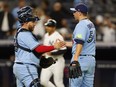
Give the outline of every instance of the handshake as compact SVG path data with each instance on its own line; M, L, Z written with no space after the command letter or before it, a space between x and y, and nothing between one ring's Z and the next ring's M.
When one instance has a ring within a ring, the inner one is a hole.
M66 47L66 43L65 42L60 40L56 40L56 41L53 46L54 46L55 49L59 50L61 48Z

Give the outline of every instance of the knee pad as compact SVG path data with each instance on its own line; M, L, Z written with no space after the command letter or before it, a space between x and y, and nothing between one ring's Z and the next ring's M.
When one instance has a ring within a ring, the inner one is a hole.
M35 79L31 82L29 87L41 87L40 82L38 78Z

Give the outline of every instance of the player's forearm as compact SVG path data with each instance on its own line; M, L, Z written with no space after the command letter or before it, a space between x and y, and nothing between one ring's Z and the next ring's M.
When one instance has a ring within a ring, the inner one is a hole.
M34 50L38 53L42 53L40 54L51 51L55 49L54 46L50 46L41 45L37 46Z
M72 41L68 42L70 41L66 42L66 46L68 47L72 47Z
M82 50L82 45L83 47L84 41L80 39L75 38L77 39L74 39L74 40L76 43L76 51L74 55L74 60L77 61L80 54Z
M74 55L74 60L77 61L80 54L82 50L82 44L77 44L76 49L76 51Z

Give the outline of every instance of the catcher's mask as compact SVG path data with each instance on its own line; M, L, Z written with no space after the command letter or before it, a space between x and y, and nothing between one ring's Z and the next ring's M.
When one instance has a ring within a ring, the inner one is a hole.
M18 14L18 18L20 23L23 23L31 21L38 21L40 19L38 17L34 16L33 16L32 12L32 8L30 6L27 6L23 7L20 9L19 10L17 13Z

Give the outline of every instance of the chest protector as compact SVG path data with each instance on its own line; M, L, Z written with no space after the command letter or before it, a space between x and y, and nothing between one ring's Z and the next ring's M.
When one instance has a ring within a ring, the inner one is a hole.
M19 45L18 40L17 38L19 33L22 32L30 32L37 42L38 40L34 34L30 31L26 29L21 28L19 29L18 30L15 36L14 41L14 43L15 51L16 53L19 48L30 53L31 52L38 58L40 58L41 54L38 53L34 50L32 50L28 48L22 47L24 46Z

